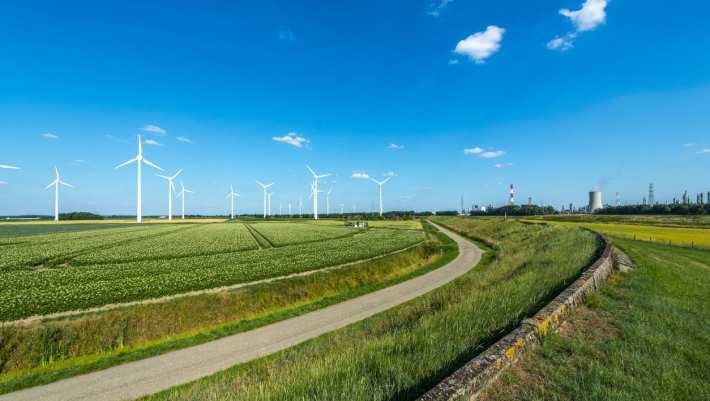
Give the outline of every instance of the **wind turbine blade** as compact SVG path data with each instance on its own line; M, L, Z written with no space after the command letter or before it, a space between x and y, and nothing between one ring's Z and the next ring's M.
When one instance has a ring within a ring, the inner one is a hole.
M382 181L381 185L383 185L389 181L390 181L392 177L389 177L387 178L383 181Z
M59 179L59 172L57 167L56 166L54 167L55 171L55 176L57 179L58 181Z
M172 180L169 180L169 183L173 192L177 192L176 191L174 184Z
M63 181L59 181L60 184L71 188L75 188L72 185Z
M138 154L141 155L142 155L142 140L141 135L138 135L138 146L139 150Z
M257 184L263 188L265 187L265 185L259 181L256 181Z
M274 185L276 183L271 183L267 185L266 184L266 188L268 188Z
M118 169L134 162L137 161L137 158L133 158L133 159L127 161L115 167L115 169Z
M315 177L317 177L317 174L315 172L310 166L306 165L307 168L311 174Z
M169 180L170 180L170 177L164 176L165 175L156 174L156 176L157 176L164 179Z
M318 179L323 178L325 178L331 176L331 175L329 172L328 174L324 174L324 175L317 176Z
M230 185L230 193L233 193L234 192L233 185Z
M165 171L162 168L154 164L148 160L144 158L143 161L145 163L148 165L161 171Z
M5 169L20 170L20 167L15 166L11 165L0 164L0 169Z
M183 170L181 168L176 174L171 177L171 179L174 179L181 174Z
M184 189L184 192L187 193L194 193L193 191L186 189ZM238 193L237 196L239 196Z
M46 190L57 184L58 181L56 180L52 182L45 187L45 191Z
M227 194L225 198L226 199L230 197L231 196L233 196L233 192L232 194L231 192Z

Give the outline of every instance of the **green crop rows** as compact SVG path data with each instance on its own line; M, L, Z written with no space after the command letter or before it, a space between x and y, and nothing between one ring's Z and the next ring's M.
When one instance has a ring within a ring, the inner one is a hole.
M261 223L251 224L252 227L265 237L275 246L282 246L299 243L313 242L331 238L352 236L358 232L358 230L341 226L289 223Z
M408 247L423 240L423 232L395 230L372 230L347 237L349 229L285 223L275 223L266 231L280 247L259 250L253 238L242 224L217 224L159 225L61 233L3 239L5 245L0 245L0 321L14 320L32 316L152 298L184 292L219 287L302 272L374 257ZM290 238L294 242L306 242L286 246ZM266 224L254 224L261 229Z

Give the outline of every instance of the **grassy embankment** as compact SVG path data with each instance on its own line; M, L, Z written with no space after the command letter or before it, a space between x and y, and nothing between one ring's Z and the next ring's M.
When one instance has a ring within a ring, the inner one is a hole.
M542 346L527 356L520 365L502 376L501 380L481 399L485 401L529 401L558 400L581 401L631 401L644 400L683 401L710 400L710 251L677 247L625 239L614 239L615 243L626 251L636 264L636 269L630 273L613 275L609 284L571 315L566 329L544 339Z
M487 221L474 219L438 218L438 222L494 245L494 249L486 253L480 265L454 282L417 299L361 322L268 357L235 367L211 377L152 396L150 400L185 400L208 399L233 400L330 400L407 400L415 398L506 333L524 318L531 315L577 276L597 255L599 243L593 234L576 228L558 226L526 225L513 221Z
M0 326L0 393L40 384L193 345L256 328L271 323L299 315L395 284L430 271L447 263L457 255L457 248L448 238L426 226L428 241L404 252L329 271L217 293L177 299L169 302L142 305L66 319L47 320L27 326Z

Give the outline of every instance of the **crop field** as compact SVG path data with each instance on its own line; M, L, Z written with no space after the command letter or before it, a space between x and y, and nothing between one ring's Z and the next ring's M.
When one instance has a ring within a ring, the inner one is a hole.
M484 239L496 247L487 251L480 265L451 283L412 301L360 322L276 354L229 369L212 376L145 398L156 401L199 400L329 400L333 401L414 400L462 364L485 349L489 344L523 319L530 316L568 284L599 254L600 244L593 233L574 227L551 225L526 225L514 220L492 220L436 217L431 219L473 238Z
M338 238L352 236L358 233L358 230L344 227L342 223L335 225L309 224L279 222L252 223L250 226L263 236L272 244L277 247L301 243L321 241L327 239Z
M557 224L575 225L587 228L601 233L607 235L639 240L663 243L670 245L690 246L704 248L710 248L710 228L688 227L683 227L667 225L647 225L639 223L635 224L628 224L585 221L575 222L561 222L553 219L550 223ZM654 221L659 222L664 217L659 217Z
M549 221L570 222L582 223L580 222L603 223L632 224L672 227L710 228L710 216L704 215L608 215L594 214L595 215L584 214L580 215L566 215L548 216L530 217L530 219L541 219Z
M180 224L156 224L139 226L108 228L99 223L100 228L31 235L21 229L19 236L6 236L0 240L3 257L0 263L0 321L10 321L28 317L159 297L185 292L214 288L292 274L371 258L403 249L423 241L423 231L373 230L348 234L349 229L274 222L272 237L282 246L259 250L255 240L242 223ZM0 224L0 232L8 232L4 224ZM300 243L304 237L313 242ZM316 234L308 234L308 227Z

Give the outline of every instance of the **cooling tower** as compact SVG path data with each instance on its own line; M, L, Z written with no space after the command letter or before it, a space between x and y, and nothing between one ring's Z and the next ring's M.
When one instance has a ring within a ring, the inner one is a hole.
M589 203L588 208L590 213L592 213L599 209L603 208L602 203L602 195L600 191L590 191L589 194Z

